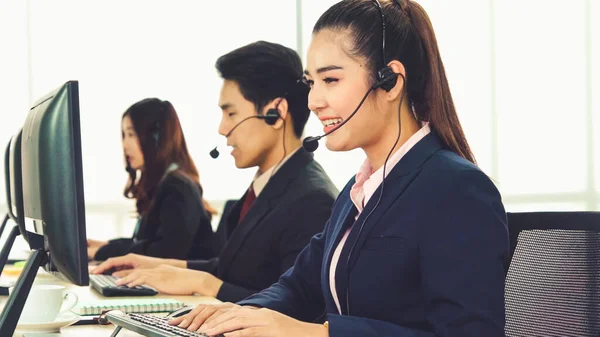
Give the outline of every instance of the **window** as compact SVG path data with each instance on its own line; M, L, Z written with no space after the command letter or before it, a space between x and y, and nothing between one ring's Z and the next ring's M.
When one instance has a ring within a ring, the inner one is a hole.
M79 79L80 85L84 178L87 203L123 203L122 191L126 182L120 139L120 121L122 113L133 103L143 98L154 96L171 101L179 114L191 153L198 167L206 198L221 199L236 197L243 193L254 172L239 172L228 155L215 160L207 154L215 145L224 143L217 130L221 114L217 104L221 81L214 67L216 60L219 56L243 45L262 39L295 47L295 6L293 2L281 1L260 1L210 2L196 1L152 2L138 1L112 1L97 3L33 1L30 15L31 28L33 96L38 97L69 79ZM252 12L265 15L247 15ZM218 176L226 179L213 179Z
M252 179L255 170L237 170L231 156L223 155L214 161L207 153L215 146L225 144L224 138L217 133L220 111L217 105L221 81L213 66L218 56L256 40L272 41L297 49L304 61L311 38L312 27L322 13L338 0L313 0L279 1L273 0L210 2L187 0L168 2L111 0L98 3L30 0L26 1L0 1L0 92L2 96L0 149L3 153L10 137L22 123L33 100L71 79L80 80L84 179L89 226L107 226L106 222L114 222L114 235L126 235L136 222L129 217L134 207L122 194L126 178L120 141L120 118L128 106L143 98L153 96L171 101L179 114L190 150L198 167L206 198L219 207L223 200L240 197ZM592 19L600 16L600 2L589 0L558 1L526 0L421 0L433 23L460 120L480 166L498 185L508 210L592 210L600 207L600 97L600 54L600 24ZM315 155L339 189L356 173L365 157L361 149L339 154L329 151L322 143ZM322 125L316 118L310 117L304 136L322 134ZM0 179L0 208L5 202L4 179Z

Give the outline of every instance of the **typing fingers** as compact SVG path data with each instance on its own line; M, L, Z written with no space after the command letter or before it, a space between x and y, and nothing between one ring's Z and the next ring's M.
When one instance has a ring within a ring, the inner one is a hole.
M136 270L134 271L133 271L127 275L115 281L116 285L125 285L129 286L130 284L131 283L137 280L141 277L141 275L140 271Z
M114 272L114 273L111 275L119 278L123 278L129 275L135 271L132 269L124 269L126 270L122 270Z
M184 328L188 328L196 316L200 314L205 308L210 306L204 305L200 305L196 307L193 310L187 314L181 316L169 321L169 324L173 325L177 325L180 327Z
M110 258L98 265L92 272L94 274L101 274L106 271L115 268L119 266L123 266L122 258L120 257L116 257L118 258Z
M211 316L216 312L219 310L213 306L205 306L205 308L196 315L193 319L191 323L187 328L187 329L191 331L195 331L202 326L207 318Z

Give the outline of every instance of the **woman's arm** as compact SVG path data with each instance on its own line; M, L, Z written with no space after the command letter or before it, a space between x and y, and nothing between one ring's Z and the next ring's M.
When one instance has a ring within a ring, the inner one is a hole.
M238 303L241 305L248 305L268 308L300 320L309 321L313 320L324 311L325 306L321 286L321 269L326 236L325 234L329 226L329 222L326 223L324 231L314 236L308 245L299 255L293 267L288 270L280 279L279 281L270 287Z
M509 252L509 241L506 215L499 193L489 178L483 172L476 170L463 171L452 178L447 190L430 209L422 214L418 224L420 230L419 241L420 265L428 318L436 334L442 336L504 336L505 314L504 292L506 263Z

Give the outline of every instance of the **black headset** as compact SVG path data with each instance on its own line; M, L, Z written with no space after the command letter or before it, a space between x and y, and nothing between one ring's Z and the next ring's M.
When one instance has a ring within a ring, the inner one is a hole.
M386 28L383 10L378 0L373 0L377 7L380 13L382 25L382 58L384 67L377 71L377 82L373 85L373 89L380 88L388 92L396 85L398 74L394 72L387 64L386 58L385 43L385 34Z
M337 127L319 136L308 136L303 141L303 148L309 152L314 152L318 147L318 142L321 138L325 137L334 132L348 122L354 116L372 91L380 88L388 92L395 87L399 74L393 72L393 70L387 65L385 49L385 22L382 8L378 0L373 0L380 12L382 24L382 56L384 67L378 70L376 81L365 94L356 109Z
M282 99L276 104L275 108L272 108L267 111L264 115L260 115L256 118L262 119L269 125L274 125L280 117L279 111L278 109L279 105L283 99ZM285 98L287 94L286 94L282 97Z
M401 131L400 111L404 97L405 92L404 88L400 100L398 122L398 135L394 144L387 156L383 166L383 180L382 180L380 193L377 201L375 205L364 219L359 229L358 234L348 254L347 262L346 303L346 314L350 316L350 303L349 299L350 283L350 275L351 271L350 266L350 261L358 241L366 223L369 218L377 208L382 198L384 190L384 186L386 175L386 165L391 155L399 140ZM396 84L398 76L402 77L405 84L405 79L403 75L395 73L393 71L387 64L385 54L385 19L383 10L378 0L373 0L380 13L382 24L382 52L384 64L384 68L380 69L377 73L377 81L366 94L364 100L371 90L379 88L389 92ZM346 121L353 116L351 115ZM353 114L359 109L357 108Z
M270 126L274 125L281 116L280 116L278 108L280 103L287 98L288 93L286 92L282 97L277 103L275 107L268 110L265 114L261 115L255 115L247 117L242 120L235 125L225 136L226 138L230 136L235 129L246 121L255 118L264 120ZM208 153L214 159L218 158L220 154L216 146L215 148ZM285 130L285 118L284 121L284 132ZM285 146L285 139L284 141L284 148Z

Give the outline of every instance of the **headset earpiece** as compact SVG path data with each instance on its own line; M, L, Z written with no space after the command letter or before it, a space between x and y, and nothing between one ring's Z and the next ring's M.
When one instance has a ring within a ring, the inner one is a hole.
M382 26L382 56L384 67L377 72L377 82L373 85L373 89L380 88L388 92L394 87L397 81L398 74L394 73L392 69L387 65L386 56L385 44L386 40L386 30L385 19L382 7L378 0L375 0L374 2L380 13Z
M279 108L279 104L284 100L282 99L287 97L287 91L283 96L283 98L278 101L275 107L268 110L267 111L264 115L259 115L258 117L259 119L263 119L268 125L274 125L281 116L280 116L278 108Z
M273 108L268 110L265 115L261 116L259 116L259 118L264 119L267 124L270 125L274 125L280 117L279 112L277 109Z
M373 89L380 88L388 92L396 85L398 74L394 72L388 65L378 71L377 76L377 82L373 85Z

